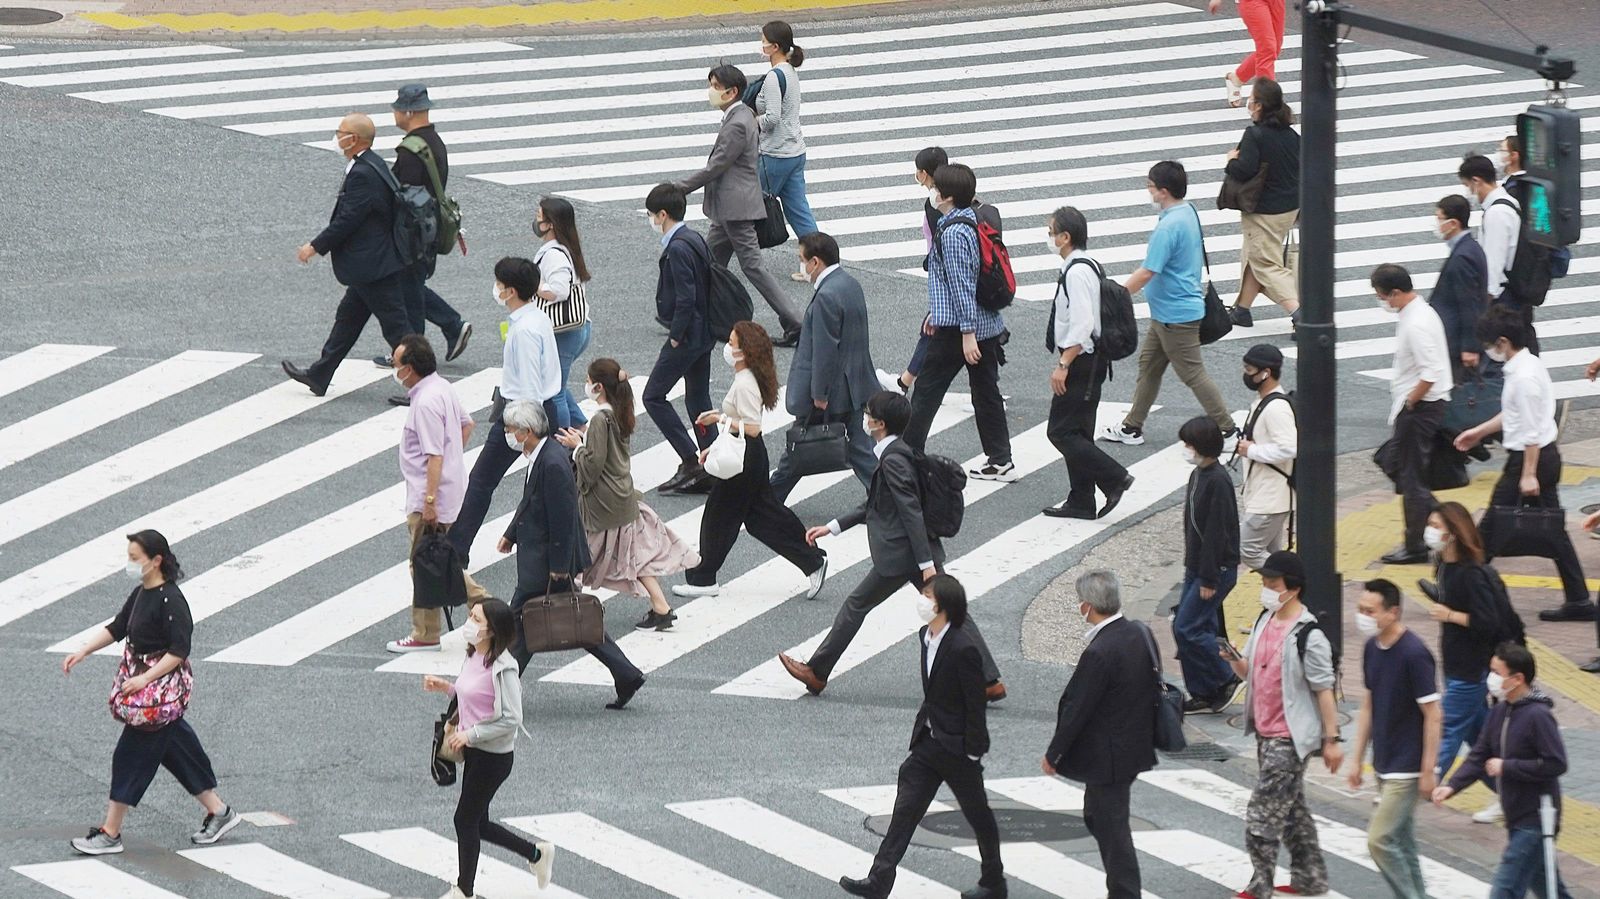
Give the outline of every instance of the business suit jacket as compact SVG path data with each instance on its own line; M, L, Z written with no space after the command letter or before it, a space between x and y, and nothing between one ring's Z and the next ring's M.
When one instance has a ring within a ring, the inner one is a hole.
M844 269L835 269L822 280L804 314L799 340L789 370L786 404L789 412L800 418L810 413L815 399L826 399L829 413L839 414L864 408L868 399L880 389L870 355L867 309L863 291L858 281Z
M1123 618L1106 624L1085 650L1059 701L1057 729L1045 755L1061 775L1088 784L1109 784L1130 782L1140 773L1155 767L1154 730L1157 678L1145 626Z
M991 746L986 723L986 682L980 652L965 628L948 625L937 651L930 674L927 664L926 625L919 630L919 642L924 700L919 708L910 744L913 748L921 739L930 738L945 751L958 756L984 756Z
M547 593L551 572L575 575L589 568L592 562L579 510L579 497L570 459L564 447L546 437L530 467L522 498L504 537L516 545L518 575L513 604Z
M1489 302L1487 284L1488 277L1486 255L1472 234L1466 233L1453 247L1442 268L1428 302L1443 322L1451 364L1458 367L1460 354L1463 350L1476 352L1479 346L1475 333L1476 323L1486 310Z
M403 267L394 239L393 230L395 197L385 180L373 166L388 168L380 156L369 149L356 158L346 174L328 225L310 243L319 255L331 254L333 271L337 280L347 286L371 283L400 271Z
M744 103L736 101L724 112L722 123L705 167L681 181L678 185L688 194L703 186L705 190L702 209L706 217L714 222L758 221L767 218L757 173L759 136L759 128L753 111Z
M872 476L866 499L861 506L838 519L841 529L847 529L863 522L867 524L869 548L874 569L882 575L915 574L923 561L942 563L944 555L940 539L928 535L921 505L914 450L904 440L896 438L885 449Z
M656 320L668 328L670 338L695 349L710 346L715 338L709 331L710 252L704 238L686 225L675 231L658 258L658 281L656 291Z

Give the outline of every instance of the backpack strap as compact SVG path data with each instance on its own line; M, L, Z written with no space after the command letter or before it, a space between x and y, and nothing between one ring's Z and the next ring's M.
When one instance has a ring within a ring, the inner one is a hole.
M399 194L402 188L389 167L383 163L380 157L368 149L357 158L366 163L379 174L381 178L394 194Z
M776 77L780 92L780 99L786 98L786 77L779 67L774 67L771 71Z
M407 150L415 155L422 161L429 176L433 189L434 197L439 198L445 195L444 186L441 180L435 159L431 149L423 138L415 135L409 135L399 143L399 148Z

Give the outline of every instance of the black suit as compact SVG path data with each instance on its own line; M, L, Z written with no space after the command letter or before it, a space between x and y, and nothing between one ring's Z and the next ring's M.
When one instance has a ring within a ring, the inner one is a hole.
M1060 775L1085 783L1085 823L1098 842L1110 899L1137 899L1141 894L1140 872L1129 823L1129 793L1136 775L1155 766L1153 705L1157 688L1152 636L1145 625L1121 618L1106 623L1086 647L1059 701L1057 729L1044 756Z
M517 620L518 634L511 650L523 671L532 655L527 651L521 624L521 608L528 600L549 593L552 577L559 583L589 568L592 562L579 510L579 497L570 457L564 447L545 437L528 469L523 495L504 537L517 547L517 584L510 606ZM601 646L587 650L608 668L619 688L638 682L643 676L608 635Z
M710 251L701 235L684 225L673 233L659 256L656 296L656 319L670 331L642 393L641 402L648 414L684 464L695 463L699 449L709 446L713 433L701 430L699 440L689 438L687 427L667 398L671 389L681 379L685 384L685 406L692 420L712 408L709 384L711 355L716 339L726 340L728 335L711 335L708 322L710 279Z
M930 561L940 568L945 556L940 540L928 534L922 512L915 451L905 440L894 439L884 449L871 478L866 499L861 506L837 520L841 531L866 522L872 567L842 605L826 637L807 663L817 677L825 681L870 612L907 583L920 592L923 579L921 564ZM969 618L963 628L979 649L987 682L999 681L1000 674L976 624Z
M337 308L333 326L319 358L306 372L312 382L325 389L335 370L354 345L369 319L376 317L391 348L410 331L405 305L406 290L405 273L393 235L395 197L377 168L386 165L370 148L355 159L347 172L328 226L310 242L319 255L331 255L334 275L347 289Z
M1488 307L1487 264L1485 253L1472 234L1466 233L1455 243L1441 269L1435 287L1429 297L1429 304L1439 316L1443 324L1452 371L1459 373L1462 369L1460 356L1463 351L1478 353L1480 345L1475 334L1476 324Z
M866 879L880 896L888 896L894 883L896 868L940 786L948 784L975 835L981 857L983 886L998 887L1004 884L998 828L984 788L981 758L991 746L987 728L983 656L967 626L946 626L934 655L931 672L928 663L928 627L919 631L920 665L924 695L910 742L910 754L899 770L896 801L889 826Z

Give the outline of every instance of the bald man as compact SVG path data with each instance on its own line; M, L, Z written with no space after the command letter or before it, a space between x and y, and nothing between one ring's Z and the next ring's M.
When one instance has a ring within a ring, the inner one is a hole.
M322 232L298 250L298 260L304 264L316 255L331 255L335 278L347 289L336 310L333 327L317 361L304 370L285 359L281 366L288 377L307 386L317 397L325 394L337 367L353 347L369 319L375 316L391 349L410 331L405 304L406 272L394 240L395 196L386 179L387 165L371 149L376 129L367 114L351 113L342 118L335 136L337 146L347 160L344 180L328 225Z

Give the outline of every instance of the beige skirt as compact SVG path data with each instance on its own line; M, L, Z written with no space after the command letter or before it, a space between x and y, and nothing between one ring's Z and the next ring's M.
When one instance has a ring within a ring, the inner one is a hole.
M583 575L584 586L610 589L620 593L641 596L648 594L639 578L648 576L661 577L682 572L699 564L701 560L696 550L678 537L649 506L641 501L638 516L633 522L618 528L586 534L592 560L591 566Z
M1286 254L1285 240L1298 217L1298 209L1278 214L1243 213L1241 217L1242 249L1241 253L1243 265L1253 273L1262 293L1279 304L1290 302L1298 303L1298 246L1291 246Z

